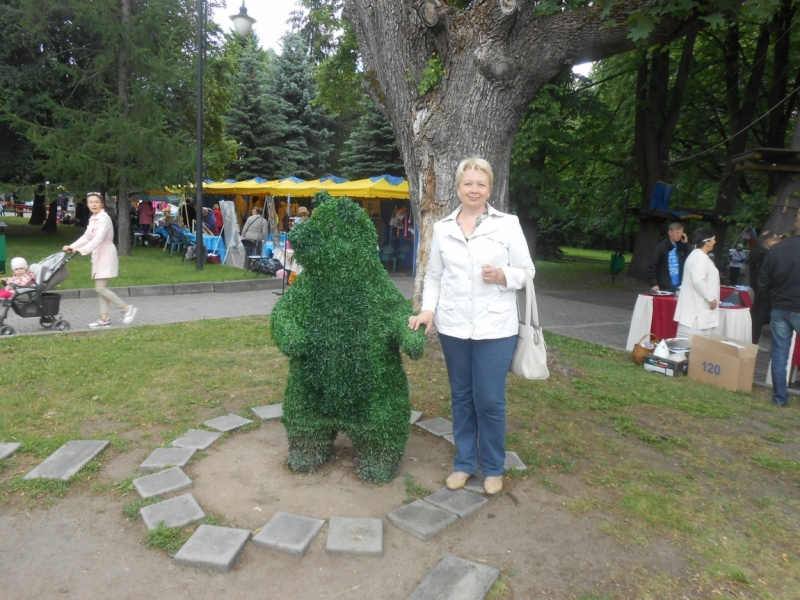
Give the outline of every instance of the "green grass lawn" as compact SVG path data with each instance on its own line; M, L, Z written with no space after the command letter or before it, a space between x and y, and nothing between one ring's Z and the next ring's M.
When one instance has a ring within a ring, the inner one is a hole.
M564 253L566 257L587 260L601 260L607 263L610 261L610 257L615 253L611 250L598 250L568 247L559 247ZM632 258L632 252L625 255L626 265L631 263Z
M750 598L786 599L800 597L800 415L795 402L790 409L773 409L766 390L733 393L682 378L667 378L635 367L628 354L548 333L548 342L560 360L550 379L536 382L509 376L507 449L517 452L530 469L511 473L505 487L513 494L516 485L538 485L544 493L555 494L575 516L594 520L602 531L631 552L656 553L665 545L680 550L689 571L675 580L655 570L637 575L616 574L637 598L680 598L691 589L691 598L713 598L711 590L735 590ZM288 363L271 342L268 317L254 317L53 336L23 336L6 340L0 345L0 440L23 442L18 454L0 464L0 506L42 505L76 488L111 494L130 487L130 477L112 486L92 486L87 476L71 483L46 485L20 480L28 468L70 439L111 439L112 447L89 469L98 472L103 462L135 448L160 446L208 419L231 412L247 416L250 407L282 402ZM450 417L447 376L444 366L428 352L420 362L406 361L412 406L429 417ZM504 579L513 594L513 576ZM203 360L193 358L201 347Z
M208 264L198 273L193 262L181 261L182 255L176 252L170 258L168 249L136 246L132 250L132 256L120 256L119 276L111 282L114 287L123 287L141 285L169 284L235 280L244 278L242 269L218 264ZM60 250L80 237L84 231L76 227L58 225L58 234L50 235L42 233L40 226L29 226L27 218L12 217L2 219L6 223L7 269L12 257L23 256L30 263L34 263ZM90 256L77 255L68 265L70 276L58 289L75 289L92 288Z

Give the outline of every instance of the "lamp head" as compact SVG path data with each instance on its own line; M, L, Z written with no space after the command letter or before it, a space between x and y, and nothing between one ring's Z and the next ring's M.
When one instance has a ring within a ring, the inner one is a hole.
M256 20L248 15L247 10L243 0L243 3L238 14L236 15L231 15L230 18L233 22L235 30L241 37L245 37L250 33L252 26L256 21Z

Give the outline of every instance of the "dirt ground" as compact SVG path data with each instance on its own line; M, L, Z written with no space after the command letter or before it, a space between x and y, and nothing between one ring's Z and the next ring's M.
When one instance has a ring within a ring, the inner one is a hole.
M326 524L302 559L247 545L231 573L222 574L178 566L164 553L145 546L145 525L125 520L120 508L133 497L120 498L113 493L96 494L83 484L50 507L25 508L23 504L0 506L0 593L3 600L168 598L173 599L259 598L307 600L317 598L368 599L405 599L447 553L502 569L507 590L500 598L575 598L590 593L633 598L625 583L657 573L674 578L687 579L682 549L669 545L627 548L599 530L601 518L576 518L566 506L567 497L546 491L529 479L507 480L506 489L512 493L493 498L480 511L424 542L390 525L385 515L402 505L407 496L402 475L387 485L366 485L356 477L349 440L341 438L336 442L337 459L313 475L295 475L282 465L288 447L282 425L272 421L259 428L221 440L185 470L196 483L191 492L207 514L219 513L230 526L258 530L279 510L322 519L332 516L375 517L384 520L384 555L380 559L325 554ZM453 449L447 442L413 427L400 473L411 473L416 483L432 490L440 489L452 466ZM99 481L112 483L130 475L151 450L145 443L139 448L106 459ZM559 485L571 491L580 483L566 475Z

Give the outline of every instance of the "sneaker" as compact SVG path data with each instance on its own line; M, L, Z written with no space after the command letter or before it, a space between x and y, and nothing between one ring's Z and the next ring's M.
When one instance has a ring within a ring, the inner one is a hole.
M109 328L111 324L110 320L98 319L97 321L93 322L88 325L91 329L105 328Z
M122 322L125 325L132 323L138 311L138 309L132 305L129 305L129 308L124 314Z

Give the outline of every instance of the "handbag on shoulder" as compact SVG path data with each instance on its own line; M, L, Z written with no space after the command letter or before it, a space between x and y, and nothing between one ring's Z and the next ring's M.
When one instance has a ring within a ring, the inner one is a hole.
M546 346L542 330L539 325L538 310L532 276L527 272L525 289L517 292L518 317L520 321L519 326L517 344L510 367L510 372L528 379L547 379L549 375L547 360ZM525 306L525 314L523 322L520 312L520 305Z

